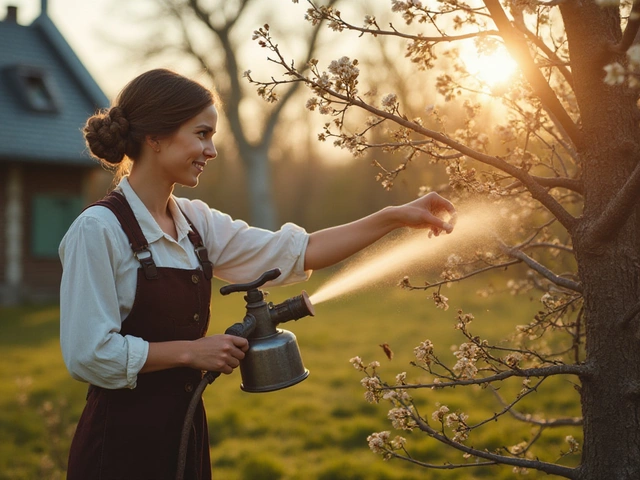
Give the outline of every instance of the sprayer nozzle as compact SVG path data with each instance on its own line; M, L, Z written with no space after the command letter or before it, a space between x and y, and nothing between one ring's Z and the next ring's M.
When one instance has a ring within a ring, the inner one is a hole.
M310 300L309 296L306 291L303 290L301 295L300 296L305 305L307 311L310 316L315 316L315 310L313 305Z
M302 294L291 298L278 305L273 305L270 310L270 316L274 325L292 320L296 320L308 316L315 316L314 308L310 301L307 293L303 290Z

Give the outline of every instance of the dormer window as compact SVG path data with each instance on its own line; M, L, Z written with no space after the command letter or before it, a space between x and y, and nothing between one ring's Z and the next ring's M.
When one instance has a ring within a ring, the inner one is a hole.
M55 112L59 111L59 105L49 76L43 68L21 65L16 65L9 68L9 73L18 92L22 100L29 109L39 112Z

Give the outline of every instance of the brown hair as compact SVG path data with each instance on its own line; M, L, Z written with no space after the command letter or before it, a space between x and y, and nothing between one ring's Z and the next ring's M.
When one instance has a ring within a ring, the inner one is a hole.
M89 118L83 130L86 143L92 154L105 168L116 171L120 177L128 170L129 162L123 162L125 157L134 162L139 156L146 135L165 136L170 135L179 129L182 124L199 114L205 108L214 104L215 93L200 84L181 75L165 69L154 69L140 75L131 81L123 88L110 109L99 112Z

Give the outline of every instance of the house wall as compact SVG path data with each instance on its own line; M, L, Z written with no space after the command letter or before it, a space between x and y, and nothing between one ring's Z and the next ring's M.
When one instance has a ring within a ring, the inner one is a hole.
M87 198L88 184L92 170L85 168L23 163L0 165L0 304L11 304L24 302L57 301L62 270L57 254L45 256L35 253L32 239L34 232L34 196L82 197L82 201L78 206L78 215L82 207L94 200ZM10 178L19 178L19 193L21 225L9 224L7 212ZM8 251L13 252L12 259L7 259ZM15 245L15 239L19 239L19 244ZM10 235L13 240L7 240Z
M24 175L24 195L26 202L24 213L23 271L23 294L28 300L57 299L62 270L59 258L42 258L34 255L32 247L33 209L33 199L35 195L49 194L56 195L83 195L84 183L88 173L87 169L75 167L39 166L32 174Z

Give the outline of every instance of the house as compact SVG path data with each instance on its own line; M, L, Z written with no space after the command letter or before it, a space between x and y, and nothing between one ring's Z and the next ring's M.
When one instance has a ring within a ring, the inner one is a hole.
M28 26L17 24L17 7L9 6L4 20L0 21L0 305L57 299L61 269L57 253L58 245L67 228L88 202L89 181L99 168L88 155L81 130L88 117L98 109L108 107L109 101L70 47L47 14L47 0L41 0L41 14Z

